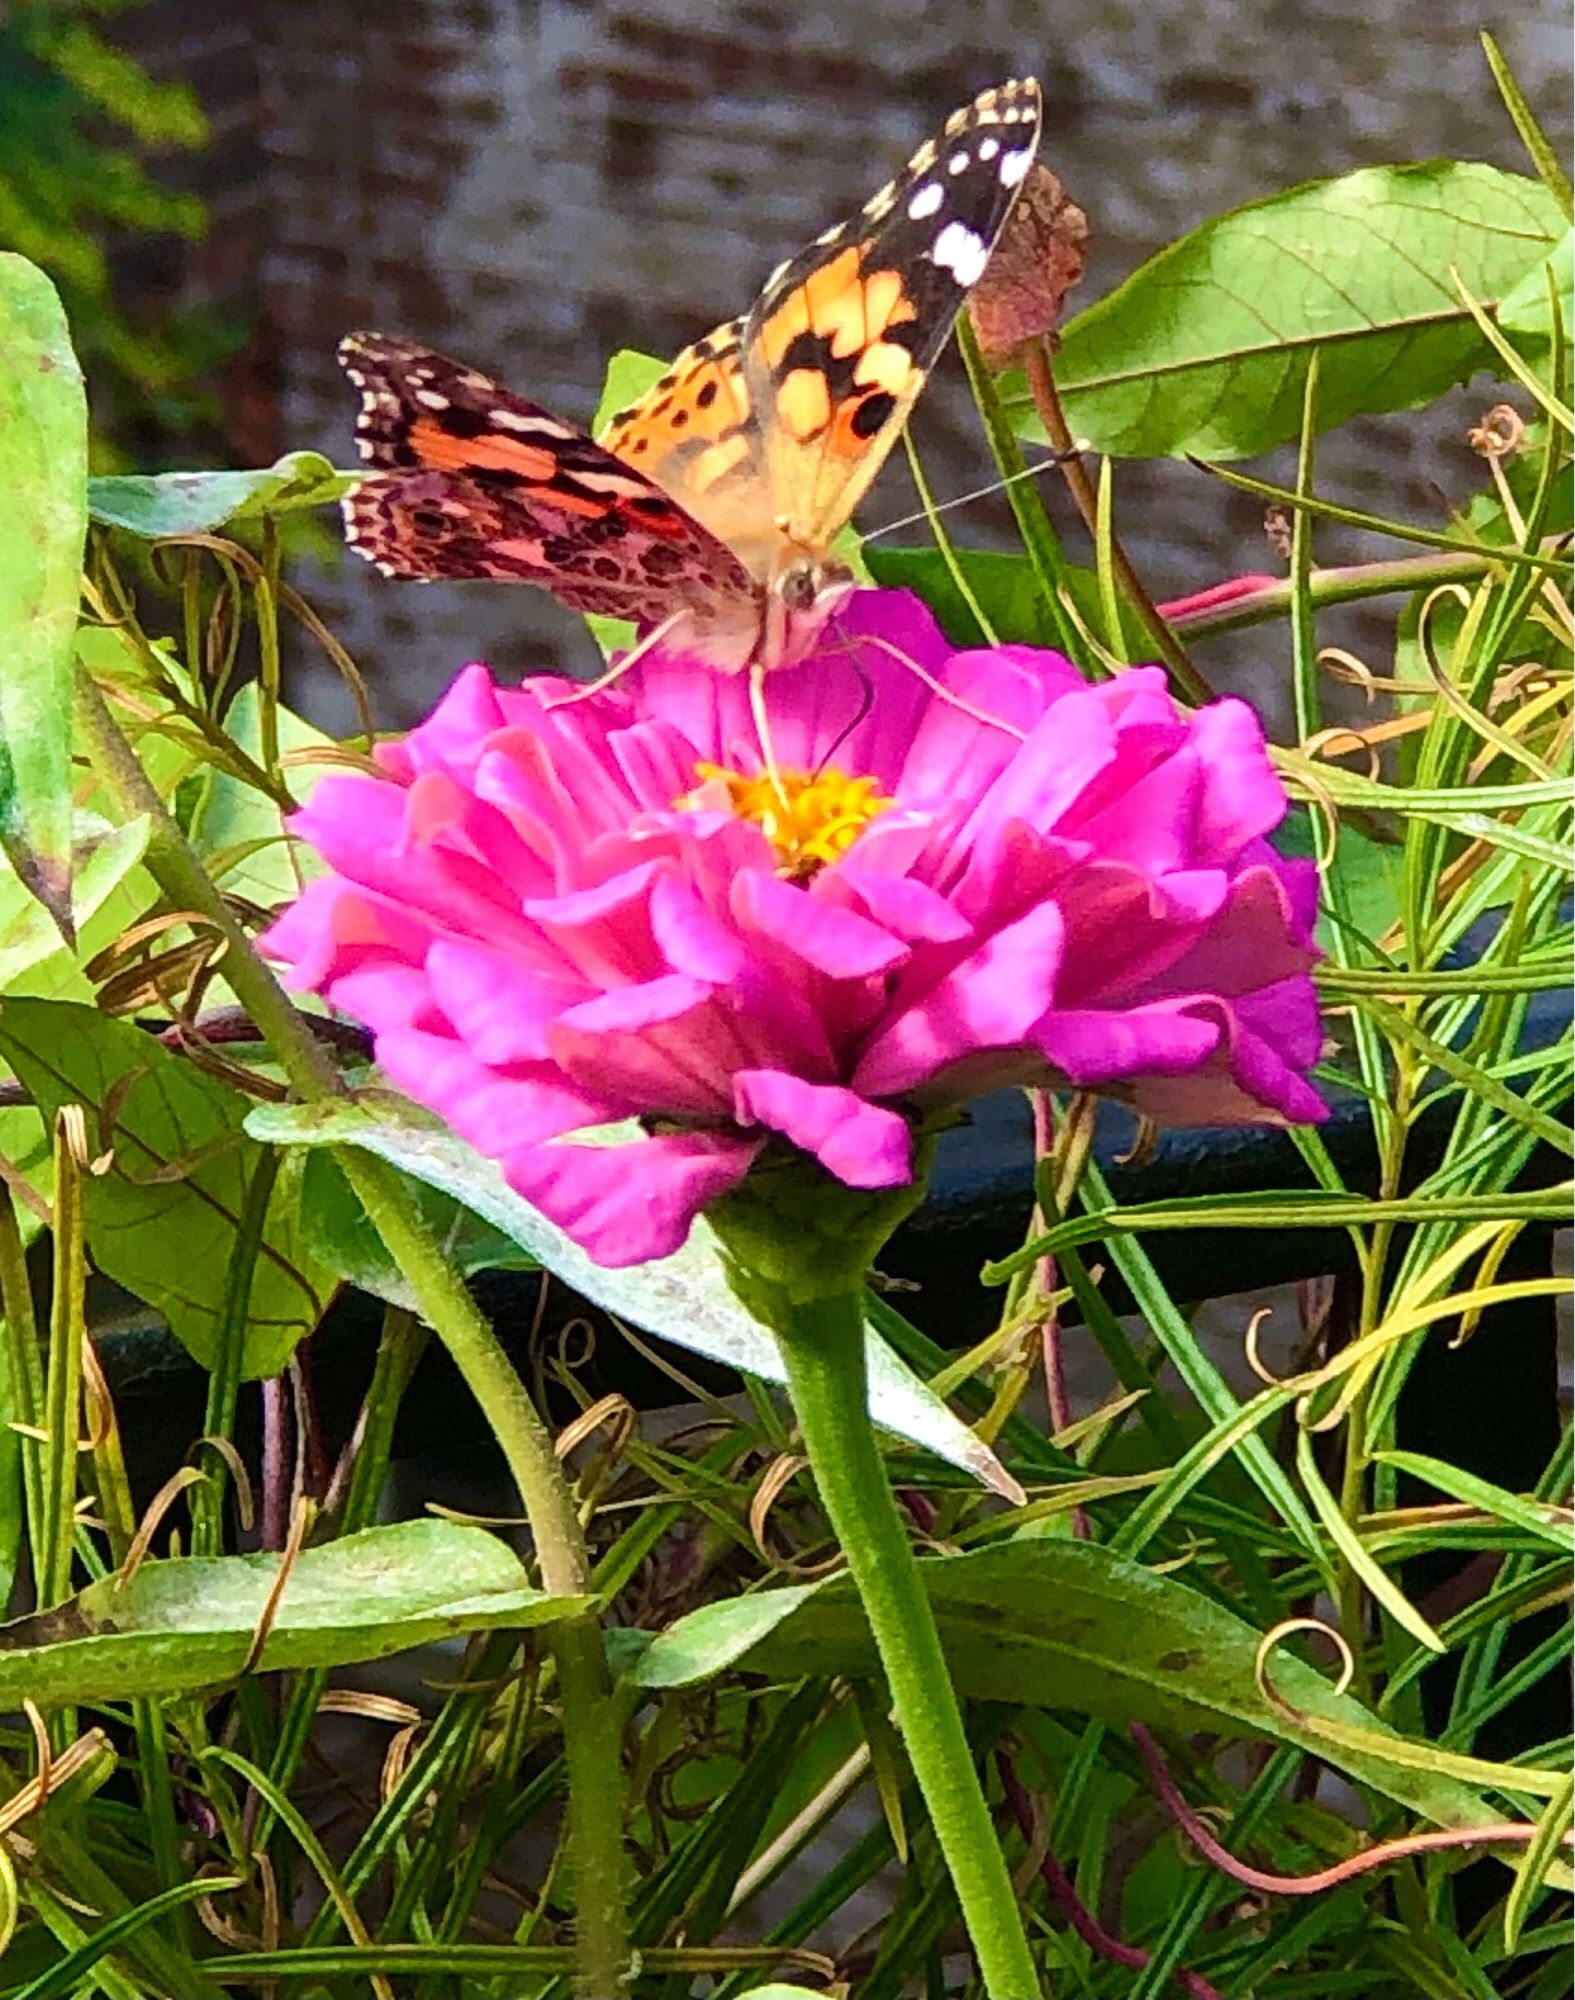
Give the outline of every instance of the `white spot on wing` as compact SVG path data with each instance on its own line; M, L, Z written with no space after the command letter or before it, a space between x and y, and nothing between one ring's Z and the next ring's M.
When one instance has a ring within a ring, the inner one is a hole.
M1001 185L1008 188L1014 187L1021 182L1028 170L1034 157L1032 149L1026 148L1004 154L998 168L998 175Z
M970 163L970 154L964 150L960 150L950 157L947 164L949 173L954 176L958 175L966 171Z
M449 398L440 392L425 388L417 388L414 392L414 399L425 407L437 411L446 410L449 406Z
M952 220L941 230L929 252L931 260L937 265L950 271L960 286L972 287L983 273L989 258L989 247L976 232L960 221Z
M983 138L978 147L978 155L981 161L987 162L994 159L999 150L999 142L992 137Z
M945 198L943 189L939 183L931 182L920 187L913 195L909 202L907 212L909 218L916 221L926 219L937 212Z
M494 408L489 413L489 420L495 427L520 434L567 438L575 435L571 428L544 417L527 417L503 408Z

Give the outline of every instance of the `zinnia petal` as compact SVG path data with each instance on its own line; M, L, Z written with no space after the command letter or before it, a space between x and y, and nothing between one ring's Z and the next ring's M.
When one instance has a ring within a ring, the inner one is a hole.
M512 1184L606 1264L633 1264L676 1249L697 1212L745 1175L769 1132L853 1188L903 1187L913 1174L913 1118L1007 1080L1097 1088L1169 1123L1317 1120L1324 1107L1307 1078L1322 1045L1312 970L1316 875L1266 842L1286 803L1255 716L1239 701L1181 710L1158 669L1134 669L1091 686L1059 655L1014 645L953 651L930 613L906 592L859 592L838 609L817 652L752 686L667 642L592 694L555 682L501 690L481 668L466 669L426 724L379 754L385 775L327 777L292 826L330 865L263 940L295 988L317 991L367 1024L388 1076L502 1164ZM573 1132L634 1118L648 1135L623 1147L571 1143Z

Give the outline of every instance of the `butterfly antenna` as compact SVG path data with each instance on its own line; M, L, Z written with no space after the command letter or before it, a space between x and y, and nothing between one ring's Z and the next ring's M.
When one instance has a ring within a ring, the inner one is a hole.
M1031 478L1081 456L1089 449L1086 443L1078 443L1067 449L1055 451L1039 461L973 490L887 523L865 535L863 541L868 543L933 517L996 495L1022 480Z
M671 633L675 626L687 614L681 609L669 614L643 636L595 681L544 704L548 711L577 704L609 689Z
M982 725L999 730L1019 741L1027 741L1027 732L979 708L943 685L918 661L892 642L876 634L863 634L862 643L875 646L901 663L943 702Z

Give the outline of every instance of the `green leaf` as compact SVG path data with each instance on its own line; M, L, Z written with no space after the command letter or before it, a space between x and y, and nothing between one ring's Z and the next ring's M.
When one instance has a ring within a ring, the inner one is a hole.
M1397 842L1377 842L1354 825L1340 823L1334 860L1325 873L1317 938L1326 952L1331 946L1329 907L1340 908L1349 926L1370 941L1380 938L1397 920L1401 912L1404 875L1404 850ZM1319 854L1311 816L1305 807L1295 807L1271 838L1281 854L1313 859Z
M959 549L955 556L986 617L1001 641L1058 648L1061 636L1031 561L1024 555ZM964 647L982 644L978 626L939 549L891 547L866 542L862 552L872 580L882 587L909 587L928 605L953 643ZM1079 569L1062 572L1084 616L1098 620L1099 590L1094 573Z
M1310 183L1215 218L1165 250L1064 328L1056 372L1069 426L1095 450L1118 456L1247 457L1297 437L1309 354L1323 349L1318 422L1327 429L1359 413L1417 408L1493 359L1453 283L1453 269L1476 299L1497 302L1540 265L1565 225L1555 200L1538 182L1477 163L1433 161L1408 166L1369 168L1336 179Z
M232 521L323 506L338 501L360 475L335 469L320 453L297 450L283 456L271 467L245 471L176 472L153 475L113 475L96 477L88 482L88 505L93 519L104 525L123 528L143 538L210 532Z
M71 725L74 648L86 523L87 411L82 379L59 298L47 277L22 256L0 252L0 485L9 514L0 542L0 844L20 879L48 910L68 940L71 935Z
M745 1311L727 1282L719 1246L702 1217L676 1255L632 1269L610 1270L597 1264L571 1239L509 1188L498 1166L405 1100L382 1091L364 1093L358 1103L318 1107L258 1105L247 1116L247 1131L274 1144L359 1145L467 1206L590 1302L621 1319L712 1359L774 1383L785 1381L785 1372L770 1328ZM922 1446L1001 1492L1015 1493L1015 1484L986 1446L872 1333L868 1333L871 1417L885 1429Z
M435 1519L366 1530L300 1553L292 1567L255 1667L258 1672L359 1663L476 1630L534 1625L578 1612L591 1600L547 1595L530 1587L525 1568L503 1541L481 1529ZM232 1681L242 1672L278 1576L280 1556L265 1554L145 1562L123 1589L111 1578L94 1583L60 1607L0 1626L0 1701L14 1708L24 1694L45 1705L113 1700L139 1694L169 1696Z
M145 1031L81 1005L47 1000L8 999L0 1003L0 1055L9 1063L50 1122L62 1104L83 1104L95 1142L113 1148L109 1169L86 1177L87 1242L95 1267L164 1315L174 1333L202 1364L212 1365L223 1312L226 1275L260 1148L242 1129L250 1100L170 1051ZM300 1339L317 1325L334 1285L309 1245L287 1176L273 1195L253 1277L241 1372L244 1380L278 1373Z
M147 844L148 822L142 817L114 826L85 811L74 815L72 913L79 932L137 865ZM11 992L21 978L46 960L65 951L57 928L10 869L0 862L0 992Z
M1567 230L1548 256L1533 266L1503 298L1497 316L1500 327L1510 336L1521 336L1519 344L1546 342L1552 337L1553 319L1548 274L1551 268L1566 339L1575 327L1575 231Z
M591 427L592 435L598 435L615 413L641 399L666 370L668 364L661 359L633 349L621 349L614 352L608 363L601 394Z
M341 1279L388 1303L419 1313L419 1304L336 1162L325 1152L315 1150L305 1153L299 1208L305 1234L315 1255ZM511 1238L464 1205L426 1183L403 1176L431 1232L463 1276L494 1269L529 1270L538 1263Z
M1087 1542L1028 1539L919 1563L956 1684L970 1698L1032 1705L1182 1732L1198 1731L1294 1742L1442 1825L1470 1825L1498 1817L1470 1786L1411 1762L1388 1761L1382 1747L1387 1740L1408 1755L1417 1751L1350 1696L1336 1695L1324 1676L1281 1648L1271 1665L1275 1689L1301 1719L1295 1721L1267 1701L1254 1672L1260 1633L1202 1593ZM846 1574L812 1584L766 1591L705 1606L660 1633L633 1669L636 1684L653 1688L689 1685L733 1666L782 1677L872 1674L877 1670L873 1642ZM1363 1732L1362 1750L1319 1725L1324 1722Z

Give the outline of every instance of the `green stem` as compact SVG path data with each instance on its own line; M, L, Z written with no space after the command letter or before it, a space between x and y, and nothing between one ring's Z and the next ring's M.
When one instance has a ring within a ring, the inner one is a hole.
M848 1562L887 1677L895 1714L975 1949L986 1994L993 2000L1029 2000L1045 1991L1027 1942L1015 1894L970 1750L929 1602L889 1487L869 1418L861 1299L857 1292L802 1303L775 1326L807 1455L823 1505Z
M1075 442L1064 414L1052 368L1048 341L1042 338L1032 344L1026 360L1026 373L1034 403L1052 448L1064 455L1061 471L1090 535L1097 541L1098 500L1081 460L1075 453ZM1117 582L1141 624L1146 640L1161 657L1179 694L1197 704L1212 699L1213 692L1158 609L1113 531L1110 537L1110 552ZM1107 641L1119 652L1122 638L1118 629Z
M86 1274L85 1229L81 1167L72 1145L66 1112L56 1118L54 1147L53 1293L44 1421L48 1436L45 1464L44 1553L36 1588L38 1610L47 1612L70 1596L75 1530L78 1443L82 1401L82 1352Z
M24 1243L11 1189L0 1183L0 1313L4 1317L5 1355L12 1388L13 1412L16 1422L41 1428L45 1420L45 1380ZM20 1436L23 1487L30 1551L35 1575L43 1575L47 1504L43 1446L37 1438Z
M1026 464L1018 438L964 313L958 321L957 337L977 406L1022 540L1042 593L1046 613L1061 650L1074 659L1079 656L1079 636L1061 601L1062 584L1069 567L1040 493L1026 474Z
M494 1431L522 1497L545 1590L558 1595L589 1595L589 1565L573 1497L554 1452L552 1439L496 1336L446 1257L402 1178L384 1162L352 1147L334 1148L336 1160L415 1297L420 1313L438 1333ZM576 1986L583 2000L607 2000L623 1987L627 1966L623 1887L621 1734L598 1616L590 1611L549 1627L562 1707L577 1895ZM124 816L146 815L150 829L145 865L174 907L199 913L226 937L225 978L267 1041L296 1095L307 1103L337 1099L343 1091L331 1061L262 959L151 785L90 675L77 677L78 738Z

